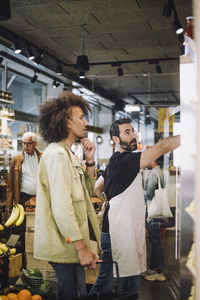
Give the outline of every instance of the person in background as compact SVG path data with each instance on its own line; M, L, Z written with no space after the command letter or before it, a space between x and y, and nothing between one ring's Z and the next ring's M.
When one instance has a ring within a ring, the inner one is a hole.
M25 132L22 138L22 147L23 145L22 151L18 154L12 159L10 164L8 177L7 184L7 208L10 212L14 203L19 203L24 205L26 201L30 199L31 197L36 196L37 176L39 162L42 154L36 147L37 145L37 137L35 133L29 132Z
M162 242L161 229L164 225L165 219L156 219L148 220L148 210L147 212L147 217L146 226L151 247L150 254L150 261L149 265L150 269L144 277L146 280L153 281L157 280L160 281L165 281L166 279L162 272L165 266L164 254ZM158 177L159 175L162 189L164 186L164 175L160 165L162 163L160 157L158 159L150 163L149 168L151 169L146 180L144 184L145 198L146 201L151 201L155 194L155 190L158 189Z
M58 98L52 99L43 103L40 108L39 125L41 135L49 144L43 154L40 162L37 192L34 244L34 257L43 260L50 262L56 274L59 285L57 299L62 300L71 300L78 296L86 296L86 291L84 267L91 268L96 268L96 264L99 260L97 256L90 250L90 240L93 239L97 241L98 247L100 249L100 241L99 222L92 204L90 198L94 190L94 185L96 180L94 156L95 152L95 144L85 137L88 123L85 118L90 110L90 106L82 97L75 95L70 92L63 92ZM79 160L71 150L71 146L77 139L81 139L85 161L85 167L82 166Z
M9 215L11 211L14 204L19 203L24 206L26 201L27 201L31 198L36 196L37 179L38 167L39 163L42 153L36 148L37 144L37 137L35 133L31 132L27 132L23 134L22 141L22 151L15 156L11 161L9 168L7 183L7 204L6 209ZM12 233L19 234L20 236L19 240L21 243L23 258L23 263L25 263L25 239L26 223L24 219L24 222L17 228L12 229Z
M159 142L152 147L142 152L134 152L137 148L137 144L136 135L131 124L132 120L128 118L124 118L115 121L111 126L110 131L110 136L114 143L117 151L112 156L103 176L100 176L96 183L95 193L99 198L104 191L109 202L104 214L102 230L102 249L104 252L103 260L112 259L118 262L120 279L124 294L136 294L130 299L136 299L139 285L139 275L146 270L146 253L145 230L145 214L146 210L142 185L142 178L140 170L144 168L163 154L172 151L178 147L180 143L180 136L175 136L169 137ZM100 268L100 272L97 280L91 289L90 294L102 293L107 293L111 292L115 283L113 272L111 264L103 264Z

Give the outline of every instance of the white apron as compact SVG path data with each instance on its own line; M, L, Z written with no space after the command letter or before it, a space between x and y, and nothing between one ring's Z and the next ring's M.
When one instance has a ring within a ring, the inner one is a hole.
M136 275L146 271L146 252L145 229L145 210L144 193L142 187L142 176L139 172L135 179L131 184L125 191L118 195L114 197L109 201L110 207L108 214L109 222L109 231L111 239L111 244L112 254L113 260L118 262L119 267L119 271L120 277L124 277ZM115 269L114 271L114 275L116 278Z

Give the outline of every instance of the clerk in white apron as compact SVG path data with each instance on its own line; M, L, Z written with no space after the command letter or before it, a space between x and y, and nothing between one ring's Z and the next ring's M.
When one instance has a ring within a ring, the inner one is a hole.
M146 270L146 254L145 231L145 206L140 169L144 168L151 162L160 156L177 148L180 143L180 136L168 137L147 150L140 152L134 152L137 148L137 144L136 135L131 124L131 119L127 118L116 120L111 126L110 131L110 135L115 145L117 151L113 154L103 175L97 180L95 192L97 196L101 197L101 193L104 191L107 197L109 204L104 214L102 230L102 249L104 253L103 259L106 261L112 259L118 263L119 267L120 280L122 284L123 294L128 293L135 294L136 300L139 284L139 274ZM91 289L90 294L111 292L115 283L114 279L116 276L115 272L110 264L104 264L100 266L100 272L96 282Z

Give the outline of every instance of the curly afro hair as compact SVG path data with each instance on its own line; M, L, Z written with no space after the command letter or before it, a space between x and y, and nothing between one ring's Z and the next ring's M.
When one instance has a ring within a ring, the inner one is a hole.
M64 91L57 97L59 98L54 98L44 102L40 107L39 124L39 128L41 135L48 143L61 141L63 139L67 138L69 133L66 120L70 119L71 113L71 108L77 106L78 106L82 109L85 116L88 116L88 114L91 110L90 106L87 101L80 96L74 94L68 91Z

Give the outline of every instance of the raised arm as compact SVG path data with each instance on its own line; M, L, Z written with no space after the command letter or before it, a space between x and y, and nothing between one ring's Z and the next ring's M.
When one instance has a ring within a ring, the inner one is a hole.
M103 176L100 176L96 182L95 185L94 193L96 196L104 201L105 200L103 195L102 194L104 191L104 180Z
M180 144L180 136L179 135L175 136L167 137L150 148L142 152L140 162L140 168L144 168L150 164L151 162L155 160L159 157L164 154L172 151L176 149Z

